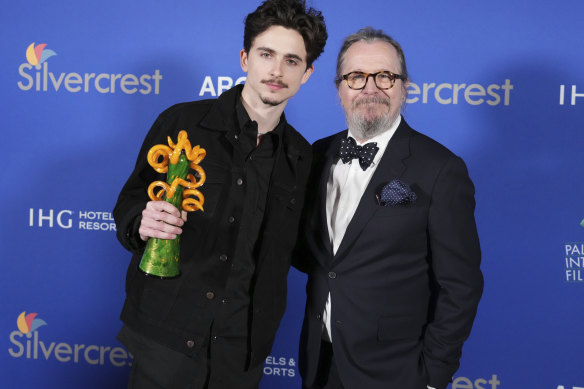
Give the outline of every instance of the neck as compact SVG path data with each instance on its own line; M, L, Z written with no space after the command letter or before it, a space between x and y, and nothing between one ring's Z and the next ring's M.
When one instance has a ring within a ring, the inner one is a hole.
M359 135L352 131L349 132L350 136L351 136L360 144L362 144L366 142L372 138L361 138Z
M241 100L251 120L258 122L258 132L265 133L272 131L278 124L286 103L284 102L278 105L274 106L268 104L264 104L258 97L254 98L248 94L244 85L241 96Z
M355 131L354 129L349 129L349 135L355 139L359 144L363 144L365 143L386 131L382 131L382 132L363 136L359 131Z

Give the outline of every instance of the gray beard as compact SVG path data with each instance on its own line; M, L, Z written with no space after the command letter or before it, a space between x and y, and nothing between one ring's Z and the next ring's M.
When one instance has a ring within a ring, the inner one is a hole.
M349 115L345 112L348 127L354 135L359 138L360 141L366 141L388 130L398 117L391 117L389 111L391 107L391 103L389 99L377 96L370 96L361 98L353 103L353 114ZM358 107L362 105L373 104L385 104L389 110L373 118L365 118L365 116L361 114L355 113Z
M356 114L346 116L347 125L351 132L362 141L368 140L388 130L397 118L392 118L388 111L371 119L366 119L364 116Z

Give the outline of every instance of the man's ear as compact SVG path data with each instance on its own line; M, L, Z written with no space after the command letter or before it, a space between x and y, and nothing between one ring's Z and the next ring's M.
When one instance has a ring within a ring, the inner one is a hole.
M307 82L314 70L314 66L312 65L306 69L301 81L301 84L303 84Z
M240 64L243 71L247 73L248 69L248 63L247 65L248 57L247 52L243 48L240 52Z

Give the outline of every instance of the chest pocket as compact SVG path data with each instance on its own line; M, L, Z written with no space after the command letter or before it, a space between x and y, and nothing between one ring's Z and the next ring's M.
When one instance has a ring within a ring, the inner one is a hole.
M209 221L215 213L223 190L225 189L228 178L228 171L220 162L207 157L199 164L205 172L206 178L205 183L197 189L204 195L204 203L203 205L204 211L197 211L189 214L188 219L187 226L189 225L191 220L198 222Z
M298 199L296 197L297 192L294 188L288 187L280 183L275 182L272 187L270 191L269 198L270 205L276 209L281 208L286 209L293 212L297 210L298 206Z
M298 197L298 191L294 189L275 182L270 190L268 202L266 232L278 240L280 248L289 249L296 239L298 221L300 216L301 204Z

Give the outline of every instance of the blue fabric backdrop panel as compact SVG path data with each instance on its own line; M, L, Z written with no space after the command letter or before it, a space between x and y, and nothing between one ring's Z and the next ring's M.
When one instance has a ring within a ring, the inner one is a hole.
M3 3L0 18L0 80L3 188L0 192L2 314L0 328L4 351L0 353L0 386L8 388L125 388L132 358L115 338L121 324L118 317L124 298L124 276L131 255L117 243L111 211L121 188L132 169L143 138L161 110L178 102L215 97L245 77L238 63L243 37L243 20L260 2L204 1L95 1L74 3L58 0ZM461 368L454 378L451 388L584 388L584 375L580 361L584 315L584 193L582 148L584 144L584 54L580 46L584 31L584 3L574 0L552 3L540 1L445 2L364 0L312 0L307 3L323 11L330 36L324 53L315 63L315 73L286 107L287 119L311 142L345 128L345 120L333 82L337 53L345 36L367 25L382 29L403 44L411 77L405 119L416 129L440 141L465 160L476 187L476 216L482 245L485 292L471 336L464 348ZM287 310L270 357L266 360L261 388L300 388L297 364L298 337L303 314L305 275L291 269Z

